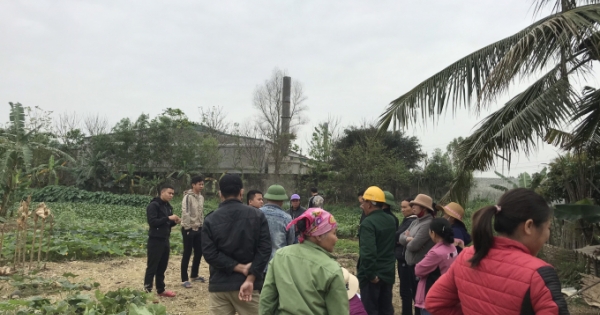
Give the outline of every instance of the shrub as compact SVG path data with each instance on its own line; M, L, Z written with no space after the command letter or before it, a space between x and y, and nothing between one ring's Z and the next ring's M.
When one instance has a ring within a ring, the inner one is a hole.
M61 186L51 185L41 189L29 190L23 198L26 198L30 193L34 202L74 202L83 203L102 204L128 206L139 207L146 207L152 198L151 196L123 194L122 195L104 192L91 192L68 186Z

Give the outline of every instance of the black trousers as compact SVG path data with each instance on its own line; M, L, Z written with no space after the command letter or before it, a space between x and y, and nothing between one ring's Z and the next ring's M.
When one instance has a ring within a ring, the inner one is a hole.
M400 295L402 306L402 315L413 315L413 301L416 293L413 289L414 282L414 278L413 269L403 260L398 260L398 273L400 281Z
M417 278L415 274L415 267L414 265L412 266L407 266L408 273L407 277L408 281L410 284L412 301L414 301L416 297L417 292L418 282ZM422 309L415 307L414 309L414 313L415 315L419 315L421 314L420 310Z
M188 274L188 267L190 258L193 250L194 255L192 263L191 274L191 278L197 278L199 274L199 268L201 260L202 255L201 232L201 227L198 231L194 231L191 229L185 231L182 227L183 247L183 255L181 263L181 274L182 282L189 281Z
M144 287L147 292L151 292L152 290L154 278L156 278L156 289L159 294L165 291L165 272L168 265L170 250L170 244L168 239L149 238L147 245L147 267L144 282Z
M380 281L376 284L369 282L360 286L361 300L368 315L394 315L394 310L392 302L393 294L393 285Z

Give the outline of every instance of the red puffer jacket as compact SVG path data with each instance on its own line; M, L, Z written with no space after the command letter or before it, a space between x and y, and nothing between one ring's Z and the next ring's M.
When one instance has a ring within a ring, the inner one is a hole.
M469 261L474 253L474 247L469 247L462 251L448 271L435 283L427 294L425 307L432 315L461 314L509 315L516 314L559 315L569 314L566 302L562 296L560 283L557 275L553 267L545 262L535 257L531 256L529 251L522 243L503 237L495 237L493 246L487 255L476 268L472 268Z

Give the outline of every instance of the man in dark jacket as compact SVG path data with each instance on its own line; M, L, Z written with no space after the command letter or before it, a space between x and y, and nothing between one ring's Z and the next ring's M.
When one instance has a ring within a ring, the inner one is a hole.
M169 202L174 197L174 188L169 185L163 185L160 190L160 196L153 199L147 207L147 221L149 225L147 248L147 267L145 275L144 285L146 292L151 292L155 278L157 292L159 296L168 297L175 297L175 292L165 290L165 274L168 264L170 249L169 239L172 227L181 222L178 216L173 214L173 210Z
M261 210L242 204L243 186L240 176L227 173L219 182L220 192L224 201L220 204L219 208L206 217L202 231L202 246L204 258L210 266L209 293L209 314L216 314L258 314L259 292L262 288L263 282L263 273L271 256L271 241L267 219Z
M404 217L396 232L395 239L396 240L395 255L397 262L398 274L400 282L400 295L402 303L402 314L404 315L413 313L412 309L413 295L413 284L416 280L411 278L412 273L406 262L405 257L405 248L398 242L400 235L404 233L409 227L413 221L417 219L417 216L413 214L413 212L410 203L413 199L406 199L401 202L401 211Z
M306 210L305 208L300 205L300 196L297 194L293 194L290 199L290 206L289 213L291 216L293 220L303 214Z

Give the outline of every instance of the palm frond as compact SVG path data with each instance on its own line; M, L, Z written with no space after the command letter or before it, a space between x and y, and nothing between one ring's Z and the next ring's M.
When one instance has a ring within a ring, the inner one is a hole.
M504 186L493 184L491 184L490 187L500 191L504 192L508 191L508 188Z
M600 5L590 5L555 14L553 17L531 29L528 34L515 43L492 70L485 85L481 98L485 101L493 100L498 94L506 90L511 82L518 76L523 77L535 73L561 59L561 52L568 59L581 52L581 44L595 34L597 27L600 22Z
M494 165L496 155L500 152L512 152L521 150L528 154L532 152L537 146L537 139L546 135L549 128L554 128L569 118L575 103L575 93L571 90L568 79L559 76L558 67L549 72L525 90L506 103L503 107L493 113L482 121L479 128L460 145L458 150L463 157L463 165L469 169L486 170ZM510 156L506 159L510 163Z
M571 142L573 138L573 134L558 129L550 128L549 128L547 133L544 138L544 141L550 144L555 146L562 147L566 146L569 142Z
M582 119L575 129L571 141L564 147L571 148L580 147L590 142L600 143L600 90L594 89L587 86L584 90L584 96L576 113L571 120L576 121Z
M562 48L567 47L574 51L585 37L594 31L600 22L600 4L586 6L555 14L536 22L530 26L515 34L481 49L459 60L418 85L410 91L391 102L379 119L379 131L387 130L392 120L397 120L400 126L405 126L410 122L415 122L420 115L424 122L429 115L433 120L451 105L452 110L470 106L473 100L477 100L475 109L480 110L492 100L518 75L535 74L557 59ZM570 52L569 57L575 54Z

